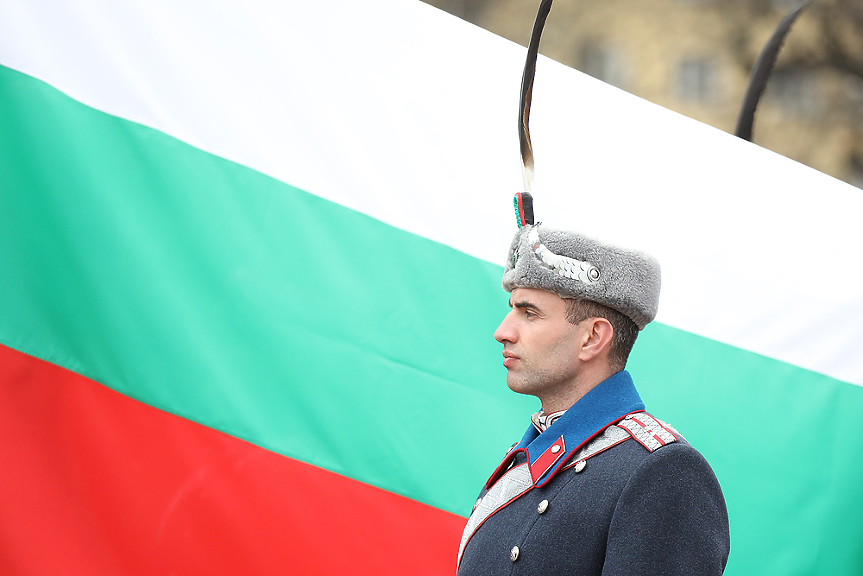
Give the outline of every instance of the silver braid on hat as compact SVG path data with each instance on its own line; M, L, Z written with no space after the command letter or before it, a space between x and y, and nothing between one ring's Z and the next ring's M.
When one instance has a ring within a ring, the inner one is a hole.
M538 230L533 227L528 234L528 240L539 260L549 268L561 276L574 280L578 280L586 284L590 284L599 280L600 276L600 272L597 266L589 262L579 260L565 256L556 254L541 243Z

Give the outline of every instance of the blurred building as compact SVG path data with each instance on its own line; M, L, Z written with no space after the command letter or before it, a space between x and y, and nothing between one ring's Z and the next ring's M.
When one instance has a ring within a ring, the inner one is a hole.
M733 132L752 66L777 24L799 1L779 0L558 0L553 4L539 52L638 96L728 132ZM787 39L757 113L753 137L754 143L863 188L863 0L818 0L801 15ZM526 46L540 0L424 0L429 3L499 35Z

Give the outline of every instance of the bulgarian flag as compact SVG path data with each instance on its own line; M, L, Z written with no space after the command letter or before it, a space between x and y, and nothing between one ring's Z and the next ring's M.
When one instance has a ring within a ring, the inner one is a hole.
M521 186L516 124L524 49L415 0L230 1L3 0L0 11L0 574L453 574L460 534L480 487L511 443L520 437L538 403L508 391L494 330L508 309L500 281L506 249L516 227L510 198ZM855 575L863 572L863 276L861 272L863 193L839 181L541 58L538 65L531 123L537 174L533 191L539 221L652 253L664 267L659 317L642 333L628 364L649 410L678 428L712 463L728 501L732 540L729 575Z

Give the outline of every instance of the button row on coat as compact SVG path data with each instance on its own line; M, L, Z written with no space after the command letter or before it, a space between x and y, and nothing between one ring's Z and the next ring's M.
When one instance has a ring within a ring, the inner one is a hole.
M537 511L540 515L546 512L550 502L546 499L544 499L538 504ZM519 558L520 550L518 546L513 546L510 552L510 558L513 563ZM583 471L586 465L585 460L579 460L574 467L574 472L579 473ZM480 503L478 499L477 504Z

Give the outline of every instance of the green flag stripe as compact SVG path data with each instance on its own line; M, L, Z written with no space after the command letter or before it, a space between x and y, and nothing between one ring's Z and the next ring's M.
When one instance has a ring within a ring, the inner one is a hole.
M507 307L499 286L500 268L380 222L198 150L155 131L92 110L19 73L0 68L0 270L0 296L7 312L0 321L0 342L67 367L140 400L293 457L464 515L482 482L507 446L519 437L536 402L510 394L505 388L499 348L490 335ZM650 325L642 335L630 364L649 409L681 430L713 463L730 503L734 552L730 565L779 575L793 561L802 571L859 568L862 554L847 543L863 538L859 460L843 456L863 450L852 418L863 406L863 389L662 325ZM801 464L789 473L788 462Z

